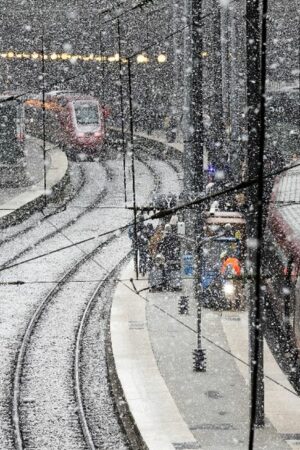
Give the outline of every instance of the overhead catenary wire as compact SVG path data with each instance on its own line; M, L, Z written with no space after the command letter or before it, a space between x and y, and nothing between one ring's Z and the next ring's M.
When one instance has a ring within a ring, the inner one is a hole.
M111 281L116 282L122 283L126 288L137 295L143 300L148 303L151 308L154 308L169 317L188 330L196 334L197 330L160 306L154 303L152 298L150 302L150 299L139 292L137 292L126 283L130 282L130 279L126 278L115 277L110 279ZM203 339L219 350L223 352L237 361L248 367L249 367L249 363L243 359L213 340L205 335L202 335ZM16 280L14 281L0 282L0 285L17 285L24 286L22 285L41 284L57 284L57 280L53 281L39 280L41 281L28 281ZM265 374L265 378L280 387L284 390L298 397L298 394L288 387L269 375ZM106 278L96 278L98 279L84 280L69 280L64 284L97 283L102 281L106 281ZM108 272L108 268L104 270ZM147 281L146 277L143 281Z
M237 190L242 190L256 184L258 180L256 177L247 181L243 182L224 190L192 200L176 207L170 208L151 215L147 218L141 219L141 223L160 218L168 217L181 210L191 208L195 205L210 201ZM134 226L134 222L131 221L123 225L81 240L77 241L73 244L67 245L21 261L15 263L10 265L0 267L0 273L11 268L25 264L45 257L87 242L104 237L110 234L122 232L130 227ZM272 178L296 167L300 167L300 162L291 167L287 167L270 173L263 177L264 180Z
M261 178L263 181L264 177L263 174ZM244 188L240 188L236 187L235 189L242 189ZM258 279L256 279L256 286L258 282ZM258 181L258 185L260 183L259 179ZM247 20L247 19L246 18L246 20ZM134 56L135 56L135 55L134 54ZM218 194L218 193L217 192L217 194ZM148 220L149 220L149 219L148 218ZM260 264L260 261L259 262ZM0 268L0 270L1 270L1 269ZM258 272L259 274L259 271Z

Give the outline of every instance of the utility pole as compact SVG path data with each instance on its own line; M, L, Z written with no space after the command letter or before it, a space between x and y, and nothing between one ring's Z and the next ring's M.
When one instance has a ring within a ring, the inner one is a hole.
M43 162L43 176L44 198L44 208L48 207L47 206L47 164L46 157L47 159L46 148L46 118L45 97L46 93L45 66L45 47L44 42L45 38L44 29L44 25L42 28L42 38L41 36L42 43L42 47L41 51L42 55L42 140Z
M133 239L134 261L134 268L137 280L138 278L138 251L137 244L138 240L137 227L137 218L136 195L135 170L135 151L134 146L133 113L133 106L132 85L131 68L131 64L130 57L127 58L128 82L128 88L129 110L129 115L130 137L131 164L132 176L132 190L133 208L134 218Z
M209 81L211 90L209 92L209 99L210 109L209 113L212 123L209 130L209 151L208 160L220 171L224 170L226 159L226 151L225 149L223 108L222 73L223 69L222 60L221 26L221 7L218 0L212 0L212 9L213 13L211 27L211 43L209 47L207 47L208 53L208 65L207 69L210 74Z
M126 149L125 126L124 102L123 97L123 75L122 58L122 54L121 35L120 22L118 18L117 23L118 43L119 65L119 91L120 101L121 123L122 146L123 162L123 178L124 192L124 196L125 208L127 205L127 190L126 167Z
M264 210L267 206L262 203L267 200L264 185L264 157L265 133L266 48L267 37L266 32L267 8L267 0L247 0L246 7L246 15L247 21L246 28L247 50L247 104L248 136L247 148L248 152L248 179L257 179L257 183L249 189L248 194L249 211L248 216L248 256L251 279L248 286L249 300L249 321L250 363L251 394L249 450L253 449L255 428L264 427L264 377L263 354L263 331L264 301L261 286L261 276L263 244L263 232L265 221Z
M179 37L176 33L180 26L179 15L179 4L174 1L173 4L172 19L173 17L173 30L174 34L173 39L173 61L172 65L173 81L173 87L171 99L170 124L170 128L174 127L176 130L176 138L178 133L179 121L179 107L180 95L179 91L180 81L179 79L180 75L180 59L178 55L178 45Z
M185 81L184 124L184 179L185 197L195 198L200 196L203 191L203 152L204 148L203 139L203 116L202 67L202 31L201 27L202 11L202 0L185 0L185 15L190 21L186 28L185 39L185 53L184 76ZM191 211L187 211L187 231L189 237L193 236L196 242L194 249L194 291L197 308L197 348L193 351L194 359L194 370L199 371L206 371L205 351L202 347L201 332L201 311L202 291L201 287L202 281L202 252L203 230L202 205L197 205Z

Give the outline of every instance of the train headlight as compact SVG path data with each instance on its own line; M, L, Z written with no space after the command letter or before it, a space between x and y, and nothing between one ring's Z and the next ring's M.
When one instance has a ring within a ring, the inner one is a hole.
M101 132L95 132L94 135L96 137L100 137L101 136Z
M233 283L229 281L228 281L224 283L223 290L226 297L230 297L230 296L234 295L235 291L235 287Z

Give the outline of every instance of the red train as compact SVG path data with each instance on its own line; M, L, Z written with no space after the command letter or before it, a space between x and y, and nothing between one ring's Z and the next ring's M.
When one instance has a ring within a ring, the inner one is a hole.
M268 220L268 227L266 235L264 274L266 281L266 332L275 356L288 374L296 389L300 394L300 165L299 159L292 168L277 178L273 190Z
M41 94L28 97L25 101L25 110L26 132L35 136L42 137L45 130L45 136L47 141L53 142L63 147L70 158L74 160L81 160L87 157L100 157L102 152L106 134L105 121L108 115L108 110L100 104L99 100L91 96L77 93L70 91L53 91L45 94L44 99Z

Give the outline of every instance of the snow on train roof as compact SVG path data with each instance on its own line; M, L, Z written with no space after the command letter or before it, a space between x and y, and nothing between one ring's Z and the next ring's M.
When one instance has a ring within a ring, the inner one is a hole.
M300 166L297 166L287 171L280 179L277 186L277 192L275 200L277 212L278 212L286 223L297 237L300 238ZM300 163L299 159L296 164Z

